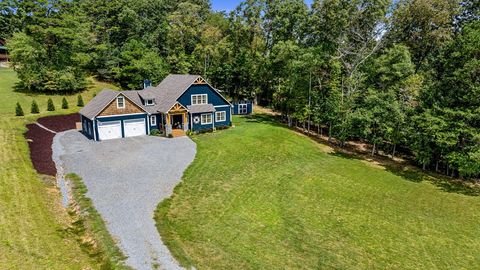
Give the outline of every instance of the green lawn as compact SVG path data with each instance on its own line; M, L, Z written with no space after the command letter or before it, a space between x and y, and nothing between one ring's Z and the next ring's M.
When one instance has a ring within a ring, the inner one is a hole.
M480 198L446 191L429 181L412 181L372 163L332 153L328 147L258 116L254 119L234 118L236 127L229 130L193 137L197 144L197 157L185 173L183 183L177 187L172 198L160 204L156 216L160 233L176 257L185 265L193 265L200 269L406 269L480 269Z
M71 221L65 210L60 205L60 196L57 189L53 187L52 179L47 177L40 177L33 168L29 156L27 143L22 134L26 131L25 124L33 121L38 115L28 115L24 117L14 117L14 108L17 101L22 103L24 111L28 114L31 102L34 97L40 105L41 116L79 111L76 105L76 95L69 96L70 110L59 110L62 96L30 95L12 91L17 80L15 74L11 69L0 68L0 214L0 269L78 269L99 268L98 262L83 252L74 235L65 230ZM95 83L87 92L83 93L85 102L91 98L93 94L106 85ZM50 96L57 106L57 111L52 113L46 113L46 102Z

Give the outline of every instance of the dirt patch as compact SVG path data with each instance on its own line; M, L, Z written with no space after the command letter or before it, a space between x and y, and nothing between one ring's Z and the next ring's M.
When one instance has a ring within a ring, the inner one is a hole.
M56 169L54 161L52 159L52 144L55 134L35 124L27 124L28 131L24 134L27 139L30 151L30 157L34 167L38 173L54 176L56 175ZM75 123L79 121L80 117L78 113L67 115L45 117L38 119L38 123L56 132L60 132L72 129L75 129Z

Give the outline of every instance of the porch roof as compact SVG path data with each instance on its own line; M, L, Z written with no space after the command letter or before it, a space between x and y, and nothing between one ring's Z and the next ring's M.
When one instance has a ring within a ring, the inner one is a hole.
M199 113L214 112L216 111L214 106L211 104L203 104L201 105L193 105L187 106L187 110L188 109L190 113Z

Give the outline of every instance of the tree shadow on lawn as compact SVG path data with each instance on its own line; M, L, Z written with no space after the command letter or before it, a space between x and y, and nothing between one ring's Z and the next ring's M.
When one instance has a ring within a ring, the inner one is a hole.
M13 87L13 92L24 94L28 96L33 97L40 95L55 96L61 95L64 96L68 96L78 94L83 92L88 89L94 85L92 81L88 80L87 79L87 83L85 89L76 91L37 91L32 89L28 89L23 85L21 81L16 82L14 86Z
M378 155L373 157L358 153L347 152L343 149L337 146L333 146L335 150L331 155L343 158L360 160L374 163L379 165L387 171L408 181L419 183L427 181L434 185L442 191L470 196L480 196L480 187L474 183L458 179L451 178L438 174L426 171L422 171L411 163L411 161L397 162L388 157Z
M419 183L424 181L428 181L443 191L451 193L455 193L470 196L480 196L480 186L472 182L451 178L431 172L422 171L414 165L411 161L407 160L401 162L392 160L390 157L378 155L371 157L368 153L356 152L350 148L343 148L333 143L329 143L316 136L302 132L294 127L290 127L280 122L280 117L264 114L253 114L245 117L248 122L262 123L278 127L289 129L307 136L314 141L320 144L332 147L334 151L328 154L330 155L346 159L354 159L362 161L370 162L375 165L381 166L387 171L408 181Z
M281 123L280 118L279 116L270 115L261 113L255 113L257 114L253 114L244 116L247 122L261 123L268 124L273 126L278 127L288 128L285 124Z

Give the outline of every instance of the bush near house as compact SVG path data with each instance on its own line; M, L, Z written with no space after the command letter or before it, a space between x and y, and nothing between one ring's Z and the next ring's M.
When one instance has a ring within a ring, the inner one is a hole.
M154 136L158 136L161 135L161 131L157 129L153 129L150 131L150 135Z
M82 95L78 95L77 98L77 106L80 107L84 107L84 103Z
M69 105L67 99L64 97L63 96L62 103L62 109L68 109L69 107Z
M47 111L55 111L55 106L52 99L50 97L47 102Z

